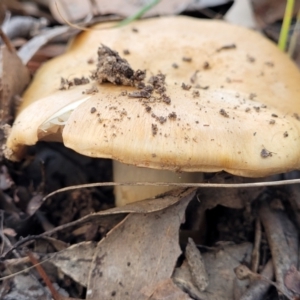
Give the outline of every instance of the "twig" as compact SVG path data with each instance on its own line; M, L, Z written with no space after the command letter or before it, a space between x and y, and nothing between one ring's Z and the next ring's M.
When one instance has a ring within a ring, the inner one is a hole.
M236 275L238 279L242 280L246 279L250 279L253 283L256 280L261 280L271 285L272 285L280 292L290 300L295 300L289 294L276 283L270 280L266 277L261 274L258 274L253 272L245 265L240 265L234 269ZM257 298L253 298L256 300L257 300ZM249 299L247 298L246 298L247 300Z
M9 39L0 27L0 36L8 49L11 53L15 53L16 52L14 47L11 43Z
M59 294L52 284L52 283L44 270L39 262L29 250L27 253L28 257L32 264L33 265L35 265L35 267L41 277L46 285L49 289L51 293L54 300L61 300L61 298Z
M240 300L263 300L266 293L271 285L271 283L270 283L273 278L274 274L273 264L272 260L269 260L267 264L265 266L261 274L258 274L258 278L261 277L261 278L254 281L253 282L250 286L243 294L240 298Z
M300 184L300 179L293 179L289 180L283 180L268 182L241 183L235 184L229 184L207 183L178 183L156 182L121 182L123 183L117 182L103 182L86 184L76 185L59 189L49 194L43 198L43 202L44 201L53 196L59 193L70 191L78 189L98 187L107 186L163 186L186 187L209 188L250 188L272 186L279 186L296 184Z
M297 257L297 251L293 245L298 243L298 237L295 229L286 216L283 211L271 209L265 198L261 204L259 211L259 215L262 223L265 230L272 256L272 259L275 271L276 281L280 291L284 291L284 294L292 296L290 292L286 287L284 283L284 278L287 272L293 264L292 258Z
M260 219L257 216L255 224L255 236L254 245L252 253L251 266L251 271L257 273L259 264L260 256L260 252L261 236L262 236Z

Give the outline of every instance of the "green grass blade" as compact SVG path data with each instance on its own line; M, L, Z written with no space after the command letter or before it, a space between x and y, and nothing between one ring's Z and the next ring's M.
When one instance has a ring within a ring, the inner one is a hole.
M293 13L294 5L294 0L287 0L287 3L284 16L282 27L280 33L279 41L278 44L279 48L283 51L285 51L287 44L289 32L290 27Z
M160 0L153 0L151 1L140 9L137 13L133 14L133 15L126 18L114 26L115 27L119 27L124 26L132 22L132 21L136 20L140 18L149 10L160 2Z

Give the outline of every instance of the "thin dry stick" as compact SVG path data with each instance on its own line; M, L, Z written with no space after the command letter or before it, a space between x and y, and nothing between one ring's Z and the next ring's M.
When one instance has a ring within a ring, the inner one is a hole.
M273 263L271 258L265 266L262 272L257 276L262 278L259 279L254 281L253 282L250 286L243 294L240 298L240 300L259 300L264 299L264 297L266 293L271 285L272 280L274 276Z
M43 198L43 202L56 194L64 192L78 189L99 187L106 186L163 186L186 187L209 188L253 188L257 187L278 186L287 185L298 184L300 183L300 179L292 179L290 180L284 180L268 182L243 183L233 184L204 183L177 183L155 182L109 182L95 183L76 185L59 189L49 194Z
M297 257L298 252L293 251L294 249L287 242L287 238L286 234L291 235L290 239L296 239L299 237L294 236L293 232L286 233L282 225L284 221L288 220L281 220L287 218L283 212L276 210L272 210L266 200L263 200L261 206L259 210L259 215L263 226L265 230L269 246L271 251L274 268L276 277L276 281L280 291L284 291L284 294L292 296L290 292L286 287L284 282L284 278L287 272L290 268L293 263L291 259L294 257Z
M15 53L16 52L14 47L11 43L9 39L0 27L0 36L10 52L13 53Z
M27 254L27 255L32 264L36 266L35 267L41 277L46 285L49 289L51 293L54 300L61 300L59 293L57 291L52 284L52 283L44 270L39 262L29 250Z
M256 218L255 227L255 238L254 245L252 253L251 267L251 271L257 273L259 264L260 256L260 246L262 233L261 230L261 223L259 217Z

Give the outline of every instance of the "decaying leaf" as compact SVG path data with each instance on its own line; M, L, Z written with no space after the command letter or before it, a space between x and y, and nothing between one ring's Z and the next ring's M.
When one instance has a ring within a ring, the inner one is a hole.
M49 292L48 292L44 289L42 287L38 281L33 279L29 274L23 273L25 274L18 275L14 277L10 280L6 282L8 286L11 286L11 289L4 296L3 293L1 299L4 300L16 300L14 299L23 300L51 300L51 296Z
M208 281L207 274L203 260L201 255L194 242L191 238L189 238L185 253L186 258L190 273L191 273L193 283L201 292L205 291L208 285Z
M89 215L77 221L70 223L70 225L77 225L81 226L88 223L98 224L107 223L110 219L113 221L120 221L124 214L129 213L128 218L123 220L119 225L115 226L104 240L99 243L98 250L108 246L110 250L114 248L119 259L125 258L124 253L127 244L129 253L138 257L143 251L138 249L138 245L134 248L133 243L139 242L138 232L134 234L131 232L119 232L125 227L127 227L131 219L135 219L135 224L130 230L141 230L145 233L141 233L140 240L144 238L146 243L143 247L149 243L154 247L153 253L158 255L159 243L159 236L161 236L161 243L164 244L163 230L164 225L167 229L167 225L171 226L168 235L168 242L176 245L172 248L175 252L174 256L176 256L178 241L178 229L180 224L179 215L185 211L185 206L193 197L195 190L194 188L181 190L174 190L154 199L150 199L115 208ZM62 272L71 277L83 286L88 286L87 276L82 276L82 274L88 274L94 254L95 246L93 243L81 243L72 246L65 250L55 255L51 260L53 264L60 268ZM174 209L180 210L180 214L175 212L171 213ZM129 236L134 239L131 244L129 241ZM59 226L55 231L62 228L67 226ZM107 256L106 263L110 262ZM119 238L113 237L120 234ZM66 262L68 257L71 262ZM143 227L142 222L147 224ZM166 262L160 261L161 265ZM173 229L173 240L171 234ZM146 231L146 226L148 229L148 234ZM166 246L164 251L168 251ZM127 269L127 259L125 263ZM116 259L113 263L117 264ZM152 241L155 236L155 242ZM134 249L140 253L134 252ZM94 268L98 268L95 264ZM132 263L135 263L133 258Z
M246 243L238 245L224 247L216 251L209 252L203 254L203 259L208 275L209 284L206 291L202 292L197 289L192 282L191 276L190 272L187 272L188 269L187 264L183 264L181 267L176 269L173 279L174 279L175 283L184 288L184 290L188 292L190 296L200 300L232 300L234 282L236 278L234 271L234 268L238 266L241 261L249 262L250 261L252 246L250 243Z
M287 288L293 292L297 294L300 294L300 273L294 265L290 267L290 268L286 274L284 280L284 282Z
M65 250L58 253L51 259L51 262L63 272L69 276L74 280L84 286L88 285L87 284L87 280L90 266L96 247L96 243L92 242L83 242L78 244L71 246Z
M71 36L77 33L79 31L76 29L72 28L68 26L58 26L53 28L45 30L45 31L39 34L33 38L23 46L19 49L18 54L24 64L27 64L29 61L40 48L48 43L53 39L59 36L66 35Z
M133 15L139 11L151 1L117 1L97 0L90 2L77 1L71 0L51 0L49 6L53 16L58 22L63 23L67 20L71 22L78 22L90 14L99 15L105 15L114 14L126 17ZM144 14L148 17L160 15L173 15L178 14L186 10L192 11L193 10L199 10L207 7L211 7L227 3L230 0L203 0L199 1L187 0L161 0L161 1Z
M154 292L149 299L150 300L191 300L191 298L185 293L175 285L171 279L166 279L160 284Z
M0 48L0 76L1 80L0 85L0 100L1 122L2 124L12 120L12 112L14 108L14 104L12 100L12 96L20 95L29 82L30 78L29 73L27 69L22 63L20 59L16 53L9 50L6 46L2 45Z
M130 214L108 234L104 239L100 241L95 252L89 275L87 293L87 299L110 299L114 295L119 299L148 299L154 292L164 279L165 280L171 277L177 260L181 252L178 244L179 234L179 227L183 220L185 209L187 205L194 195L189 191L181 195L181 200L177 203L163 210L146 214Z
M5 141L7 133L7 129L4 124L12 121L13 113L16 104L13 98L15 96L20 96L27 84L29 83L30 77L29 73L27 69L22 63L20 59L17 54L13 51L9 50L7 46L3 45L0 48L0 121L0 149ZM0 150L0 160L2 159L2 150Z

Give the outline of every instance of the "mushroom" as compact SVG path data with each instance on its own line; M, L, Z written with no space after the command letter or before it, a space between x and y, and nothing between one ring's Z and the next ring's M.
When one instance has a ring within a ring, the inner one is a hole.
M248 177L261 177L300 168L299 150L300 146L300 74L293 62L272 43L254 31L214 20L202 20L179 16L173 16L138 21L125 27L108 29L106 24L96 25L103 30L83 32L74 39L66 53L44 64L37 73L32 83L23 96L23 101L7 142L6 154L9 159L17 160L22 157L26 145L34 145L38 140L61 141L66 146L84 155L113 159L119 162L115 169L115 181L144 180L139 173L136 179L131 178L126 165L136 166L147 173L150 168L173 174L170 182L180 177L190 182L198 175L189 172L215 172L223 170L232 174ZM127 49L126 61L113 54L121 64L129 63L130 71L122 66L113 79L102 70L104 52L117 51L120 55ZM128 196L130 190L120 187L116 192L118 205L145 197ZM88 79L91 75L97 79L81 85L74 85L74 77ZM97 71L88 61L99 61ZM152 170L155 181L167 181L158 177L157 173ZM61 78L65 90L59 90ZM120 164L125 170L117 172ZM131 28L139 28L135 32ZM97 48L100 54L97 58Z

